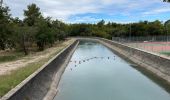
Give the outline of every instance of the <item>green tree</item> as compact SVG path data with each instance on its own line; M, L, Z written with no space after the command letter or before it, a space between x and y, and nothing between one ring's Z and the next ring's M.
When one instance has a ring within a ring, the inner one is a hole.
M37 25L36 25L38 29L38 31L36 35L35 36L36 41L37 45L39 48L39 50L44 50L45 46L49 44L52 46L53 42L54 44L55 38L55 31L51 26L50 28L49 23L52 23L48 21L51 21L43 18L40 18L38 21Z
M170 0L162 0L165 2L170 2Z
M28 5L27 10L24 10L24 15L25 17L24 22L29 26L33 26L40 17L42 17L40 10L40 8L35 5L37 4L30 4L32 5Z
M166 30L167 35L169 35L170 33L170 20L169 20L165 22L164 25L164 26Z
M151 35L160 35L164 34L164 27L162 23L160 21L156 20L157 21L151 22L148 24L148 34Z
M54 33L56 38L54 39L60 40L64 40L67 36L69 31L68 26L68 25L60 21L56 20L52 22L52 27L54 32L55 31L55 33Z
M16 19L13 19L13 31L15 34L13 35L13 39L15 43L16 49L23 51L25 54L26 55L28 54L30 46L31 48L33 43L34 43L34 39L36 31L37 30L36 27L32 27L24 25L21 19L20 21L18 18L14 18Z
M10 36L12 33L10 27L10 16L9 11L10 11L8 7L0 7L0 49L5 50L5 48L7 48L10 44L11 46L11 41Z
M105 22L106 21L102 20L98 22L97 25L98 27L102 27L105 23Z

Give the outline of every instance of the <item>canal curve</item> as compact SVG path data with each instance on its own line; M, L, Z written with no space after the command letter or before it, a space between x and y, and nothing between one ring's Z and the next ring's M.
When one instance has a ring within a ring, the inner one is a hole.
M146 75L142 73L138 70L131 66L132 65L115 54L106 47L96 42L88 41L81 41L79 45L73 55L60 81L58 88L58 92L54 99L55 100L170 100L170 94L164 87L157 83L151 78L147 77Z

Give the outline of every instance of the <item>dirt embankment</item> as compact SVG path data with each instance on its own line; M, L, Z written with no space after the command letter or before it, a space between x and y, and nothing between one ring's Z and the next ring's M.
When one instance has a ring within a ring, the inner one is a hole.
M44 59L48 58L47 59L54 55L65 47L67 46L75 40L72 39L70 40L68 40L56 45L53 47L45 50L41 52L36 52L38 53L31 54L27 56L22 58L22 59L17 60L3 63L0 63L0 75L3 75L10 74L11 71L16 70L23 67L27 66L29 64L40 61L40 60Z

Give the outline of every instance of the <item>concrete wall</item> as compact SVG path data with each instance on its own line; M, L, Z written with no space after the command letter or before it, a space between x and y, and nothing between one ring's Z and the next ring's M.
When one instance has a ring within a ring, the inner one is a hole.
M105 39L101 38L95 38L100 42L109 48L118 53L121 55L122 55L127 58L127 59L132 61L138 65L139 65L150 71L159 77L165 80L170 83L170 59L166 57L153 53L145 51L131 47L121 44L120 43Z
M68 59L70 59L75 49L78 44L78 41L76 41L62 51L47 63L26 79L20 84L9 92L3 97L2 96L1 100L42 100L46 95L50 89L52 83L54 79L54 77L60 68L63 64L64 62L65 67L66 67L68 63ZM62 74L63 73L58 73L60 74L58 78L60 78ZM67 62L66 60L67 58Z
M60 78L70 58L78 44L78 41L76 41L61 52L52 59L46 64L34 73L20 84L17 87L13 89L2 98L0 99L4 100L8 99L9 100L43 100L41 99L48 100L52 100L53 96L55 96L54 92L52 90L52 93L49 92L51 88L57 88ZM82 40L88 40L97 41L101 43L109 48L113 51L119 54L128 59L150 71L159 77L169 82L170 84L170 59L159 55L130 47L116 42L101 38L77 38L75 39ZM54 83L56 83L52 86L50 85Z

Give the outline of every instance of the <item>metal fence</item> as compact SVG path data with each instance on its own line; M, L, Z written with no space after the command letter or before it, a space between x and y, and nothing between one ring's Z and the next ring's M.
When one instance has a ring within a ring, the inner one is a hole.
M143 36L135 37L137 36L133 37L128 36L130 37L112 37L112 40L119 42L147 42L145 41L152 42L165 42L170 41L170 36L164 36L166 35L162 36Z
M151 52L153 52L166 55L170 55L170 36L165 36L166 35L162 36L149 36L143 37L145 36L135 37L112 37L112 40L118 42L119 42L126 45L136 48L144 50Z

